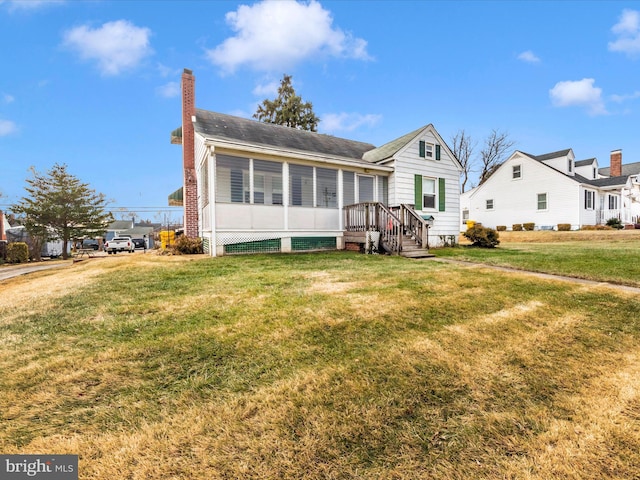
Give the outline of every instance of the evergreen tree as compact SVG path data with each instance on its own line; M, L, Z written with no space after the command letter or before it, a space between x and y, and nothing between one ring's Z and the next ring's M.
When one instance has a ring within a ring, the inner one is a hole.
M271 123L308 131L316 132L320 119L314 114L311 102L303 102L300 96L297 96L291 82L291 76L285 74L278 89L278 97L274 100L265 99L262 103L253 117L265 123Z
M24 224L26 229L33 237L46 241L52 239L61 239L63 243L63 259L68 257L67 250L69 241L78 238L103 235L108 225L112 220L112 214L105 211L106 202L104 194L97 193L68 172L66 165L55 164L45 175L32 168L33 177L27 180L26 191L29 195L22 198L20 202L12 206L13 212L24 217Z

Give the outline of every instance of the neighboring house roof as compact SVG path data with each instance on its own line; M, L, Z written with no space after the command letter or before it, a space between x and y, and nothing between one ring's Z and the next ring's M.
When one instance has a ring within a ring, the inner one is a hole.
M111 222L107 228L108 231L117 230L123 230L132 228L133 222L132 220L123 220L119 221L115 221Z
M194 125L195 132L207 138L240 141L245 143L317 153L333 156L361 160L365 152L375 149L375 145L297 129L243 118L200 109L196 109L196 121Z
M598 160L595 158L590 158L592 159L588 159L577 161L575 161L575 166L578 167L586 166L591 165Z
M123 234L127 235L138 236L149 235L153 233L154 229L153 227L135 227L119 231L119 235L123 235Z
M627 176L640 174L640 162L636 162L634 163L622 164L622 176L629 177ZM606 176L610 176L610 167L604 167L599 169L600 175Z
M622 176L602 178L594 180L588 180L585 182L595 186L601 187L614 186L623 186L627 183L628 175L624 175Z
M544 163L545 160L549 160L560 157L566 156L572 149L567 149L556 152L540 155L533 155L522 152L519 152L541 162L542 164L547 166L557 173L575 181L579 183L591 185L595 187L603 187L625 185L627 180L628 175L624 175L619 177L613 177L597 179L588 179L578 174L572 176L558 170ZM579 162L582 166L592 164L596 159L589 159L575 162L577 167Z
M532 155L525 152L520 152L541 162L552 159L562 157L568 155L571 149L566 149L555 152L539 155Z

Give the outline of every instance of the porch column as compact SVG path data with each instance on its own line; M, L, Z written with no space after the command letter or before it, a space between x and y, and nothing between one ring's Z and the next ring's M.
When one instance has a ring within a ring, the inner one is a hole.
M288 217L288 210L290 201L289 196L290 198L289 184L290 186L289 177L289 163L284 161L283 165L282 178L283 200L283 211L284 219L283 223L285 232L289 230Z

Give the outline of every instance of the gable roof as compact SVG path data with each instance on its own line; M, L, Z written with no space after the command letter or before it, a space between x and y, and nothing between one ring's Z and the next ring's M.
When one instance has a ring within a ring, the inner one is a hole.
M631 175L635 175L640 174L640 162L636 162L634 163L622 164L622 175L627 177ZM610 167L604 167L599 169L599 172L601 175L608 176L610 175Z
M523 154L538 161L543 162L549 160L566 156L571 152L571 149L567 149L540 155L533 155L525 152L519 151Z
M426 126L406 134L379 147L364 153L363 159L375 163L392 157L408 143L420 134L420 133L428 127Z
M591 165L598 160L594 157L595 158L586 159L578 161L575 161L575 167L579 167Z
M250 144L318 153L333 156L362 160L365 152L375 149L374 145L318 133L295 129L290 127L267 123L200 109L196 109L196 121L194 125L195 132L207 138L237 141Z

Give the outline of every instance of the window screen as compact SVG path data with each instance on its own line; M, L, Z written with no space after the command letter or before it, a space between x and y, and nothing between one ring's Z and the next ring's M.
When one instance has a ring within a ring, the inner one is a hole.
M358 202L370 202L374 201L374 178L370 176L362 176L358 175Z
M254 177L254 204L278 205L282 205L283 201L282 182L282 163L259 160L254 160L254 165L253 169Z
M290 165L289 171L290 191L290 205L295 206L313 207L313 167L298 165Z
M326 208L337 208L337 170L321 168L316 168L316 206Z
M222 155L217 155L216 160L216 202L249 203L249 159Z
M378 201L388 205L388 177L382 176L378 176Z
M355 204L355 179L354 172L348 172L344 171L343 174L343 203L345 206Z

